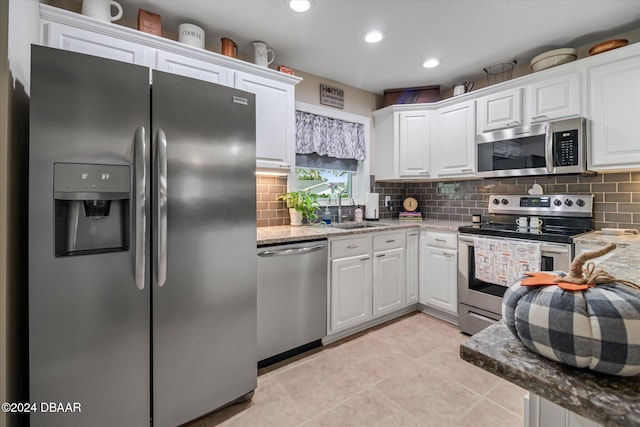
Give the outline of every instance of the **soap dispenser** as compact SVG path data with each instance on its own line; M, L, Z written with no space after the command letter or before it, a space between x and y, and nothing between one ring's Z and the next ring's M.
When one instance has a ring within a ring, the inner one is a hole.
M354 212L354 218L355 222L363 222L363 211L359 205L358 205Z
M322 222L327 225L331 224L331 214L328 207L329 206L325 207L325 212L323 213L323 217Z

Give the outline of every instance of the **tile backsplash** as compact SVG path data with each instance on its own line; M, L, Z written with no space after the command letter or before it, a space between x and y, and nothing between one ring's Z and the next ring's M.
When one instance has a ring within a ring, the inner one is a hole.
M565 175L542 177L504 178L481 179L462 181L404 182L378 182L371 176L371 191L380 193L380 218L396 218L402 209L402 201L405 197L412 196L418 200L420 210L425 218L431 218L470 221L473 214L488 215L487 207L490 194L527 194L528 190L535 182L543 187L545 194L595 194L594 213L595 225L598 230L603 227L640 229L640 172L624 172L620 173L599 174L595 176ZM385 196L391 196L392 210L387 209L384 205Z
M426 218L448 219L472 222L470 217L474 214L488 215L487 207L490 194L500 193L509 194L527 194L528 189L535 183L540 184L546 194L568 193L573 194L595 194L594 213L595 225L597 229L606 227L640 229L640 172L622 172L618 173L599 174L595 176L565 175L542 177L476 179L463 181L391 182L375 181L375 177L371 176L371 192L380 193L380 218L396 218L402 209L402 202L405 197L412 196L418 200L420 210ZM287 191L287 178L268 176L256 176L257 227L289 224L289 214L285 202L275 200ZM384 196L390 196L392 209L387 209L384 205Z
M256 175L256 223L257 227L284 225L288 225L290 221L288 209L284 201L278 201L277 197L287 192L287 177Z

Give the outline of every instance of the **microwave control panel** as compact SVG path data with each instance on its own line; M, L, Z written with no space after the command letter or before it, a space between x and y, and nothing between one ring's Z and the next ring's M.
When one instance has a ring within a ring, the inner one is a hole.
M573 166L579 164L579 156L578 129L573 130L559 131L553 133L554 166Z

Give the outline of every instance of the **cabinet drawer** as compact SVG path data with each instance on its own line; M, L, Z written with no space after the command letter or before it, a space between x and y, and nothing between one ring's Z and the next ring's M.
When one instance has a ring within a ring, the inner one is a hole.
M428 246L446 248L457 249L457 233L452 233L434 232L428 231L425 233L426 239L426 245Z
M390 249L401 248L404 246L404 235L401 231L396 233L387 233L373 236L373 243L374 251L381 251Z
M336 240L331 242L331 258L341 258L353 256L370 253L371 251L371 237L362 237L360 238L356 238L341 240Z

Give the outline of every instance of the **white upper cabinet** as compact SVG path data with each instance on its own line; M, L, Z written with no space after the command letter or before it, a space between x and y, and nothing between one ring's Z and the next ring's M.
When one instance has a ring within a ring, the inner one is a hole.
M288 171L294 167L295 163L295 111L294 86L243 72L235 72L235 88L256 94L256 154L258 167Z
M209 62L171 52L162 51L158 51L156 57L156 63L154 68L161 71L206 81L226 86L232 86L232 81L230 77L231 71L225 67L216 65Z
M435 174L439 177L450 177L472 175L476 172L475 114L475 102L471 100L438 109L436 113L435 136L432 142L432 150L435 167Z
M580 96L581 90L580 79L580 75L578 72L536 82L530 84L528 88L529 123L534 123L580 116L581 114L581 101Z
M88 18L80 14L42 4L40 8L43 45L145 66L162 71L236 88L256 94L256 168L288 173L293 170L295 162L295 85L302 79L206 50L194 48L175 41L151 35L129 28Z
M415 111L411 112L404 112L398 113L398 120L399 124L398 129L399 171L401 177L429 177L431 173L430 157L431 129L431 112L427 111Z
M153 66L155 50L131 41L107 37L103 34L76 27L65 25L56 22L42 21L42 44L46 46L110 59L145 66Z
M478 134L485 132L509 128L523 125L522 88L518 87L487 95L482 97L477 100L477 116Z
M640 53L629 57L593 67L588 70L590 85L590 108L591 130L589 168L596 171L607 170L640 169Z

